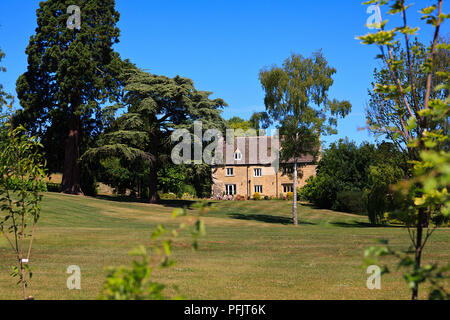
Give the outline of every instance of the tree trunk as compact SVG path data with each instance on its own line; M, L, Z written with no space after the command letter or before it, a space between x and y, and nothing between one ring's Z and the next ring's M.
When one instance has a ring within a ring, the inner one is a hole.
M159 200L158 192L157 187L157 180L158 182L157 175L157 169L156 165L153 165L150 171L149 182L149 193L150 203L157 203Z
M79 159L80 157L79 143L80 139L80 116L73 114L69 123L69 134L65 142L65 152L64 169L61 187L61 192L68 194L73 194L77 195L82 194L81 185L81 175Z
M25 280L26 274L25 269L23 265L22 258L19 258L19 262L21 271L21 279L23 294L24 300L27 300L26 291L26 278Z
M150 133L150 146L153 157L150 170L149 183L149 197L150 203L158 203L159 199L157 187L158 183L158 178L157 174L160 167L159 159L160 137L159 133ZM156 122L155 118L152 123Z
M297 226L298 225L297 206L297 180L298 176L297 167L297 158L295 158L294 161L294 173L293 192L293 210L292 208L293 214L293 220L294 226Z
M418 270L421 266L422 245L423 237L423 228L427 223L427 215L422 208L421 210L420 208L418 216L416 240L415 249L415 267L414 265L415 270ZM412 291L412 300L418 300L418 284Z

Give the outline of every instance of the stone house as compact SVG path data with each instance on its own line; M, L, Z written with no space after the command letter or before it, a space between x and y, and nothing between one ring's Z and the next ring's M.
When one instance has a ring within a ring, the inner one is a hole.
M223 141L219 142L218 150L223 150L222 160L217 163L213 160L212 169L212 174L213 180L212 191L213 197L226 195L241 196L248 199L258 192L261 196L279 197L293 191L293 160L292 167L283 169L281 165L278 171L269 160L262 158L271 156L271 150L272 142L271 137L240 137L235 139L234 147L229 145L228 149ZM302 170L303 176L298 176L298 187L304 186L308 178L316 174L316 167L313 156L305 156L300 159L298 165Z

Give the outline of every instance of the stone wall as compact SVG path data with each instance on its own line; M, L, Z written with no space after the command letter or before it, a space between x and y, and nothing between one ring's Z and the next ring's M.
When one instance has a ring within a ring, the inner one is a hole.
M274 167L266 166L243 165L239 166L235 165L236 166L216 166L212 168L213 180L212 192L214 196L221 195L226 191L226 185L236 185L236 195L247 197L252 197L255 192L255 186L262 186L262 196L277 197L284 193L283 184L293 184L293 176L282 174L281 169L276 175ZM315 165L302 165L303 177L298 177L298 186L301 187L305 185L308 178L315 175L317 166ZM254 169L262 169L262 177L254 177ZM226 176L227 168L233 168L233 176Z

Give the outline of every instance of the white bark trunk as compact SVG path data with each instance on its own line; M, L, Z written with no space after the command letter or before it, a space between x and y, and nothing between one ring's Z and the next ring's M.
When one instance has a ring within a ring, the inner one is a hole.
M297 183L298 173L297 162L297 158L295 158L294 161L294 173L293 192L293 222L296 227L298 224L297 205Z

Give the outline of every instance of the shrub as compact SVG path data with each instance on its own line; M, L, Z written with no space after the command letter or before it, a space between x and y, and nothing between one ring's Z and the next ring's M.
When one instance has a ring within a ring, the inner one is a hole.
M175 200L177 199L177 195L173 193L165 193L160 196L160 198L163 200Z
M300 198L308 201L320 208L327 209L331 209L336 200L336 196L339 191L345 190L345 186L336 179L332 178L327 175L319 175L316 177L310 177L307 181L307 185L301 188L301 194Z
M312 177L307 180L307 185L300 190L300 200L306 200L320 208L327 209L331 209L339 207L345 207L345 203L342 202L342 197L347 195L340 195L341 200L337 200L338 193L356 190L361 190L372 189L372 186L380 186L381 184L388 186L395 183L405 175L407 168L402 154L396 150L393 144L389 143L382 143L377 146L365 143L358 146L353 142L342 140L337 143L333 143L324 152L322 158L318 164L316 177ZM374 214L382 218L385 208L378 208ZM380 190L385 195L387 190ZM380 200L374 198L375 204Z
M48 192L52 192L59 193L60 191L60 184L58 183L47 183L47 190Z
M240 195L236 195L234 199L236 201L245 201L246 199L246 197Z
M297 201L307 201L306 199L302 198L301 193L301 188L297 187Z
M293 200L293 192L288 192L286 195L286 200L291 201Z
M268 196L264 196L264 200L271 200L271 197Z
M185 194L184 192L181 198L186 200L190 200L194 199L194 196L192 194L188 193L185 192Z
M81 172L81 181L80 185L84 195L89 196L96 196L98 193L98 187L94 171L90 169L88 165L83 163L82 165Z
M366 200L368 216L371 223L376 224L383 223L387 220L384 218L385 213L394 211L398 209L398 205L408 201L399 194L395 195L390 193L390 185L393 185L402 178L403 174L402 170L383 164L376 166L370 166L369 170L368 181L367 196Z
M24 187L26 191L33 191L36 186L35 185L32 181L27 180L26 179L23 183L20 178L18 177L10 177L6 179L6 186L8 190L17 190L22 189L22 182L23 184L24 183ZM37 188L38 191L45 192L47 191L47 184L43 181L38 181Z
M336 201L332 209L335 210L352 213L360 214L364 214L367 212L366 203L366 197L362 191L344 191L337 193Z
M186 185L188 184L184 185L181 188L183 194L189 194L191 198L193 198L197 197L197 193L195 187L191 185Z
M255 201L261 200L261 196L260 193L256 192L253 196L253 200L257 200Z

